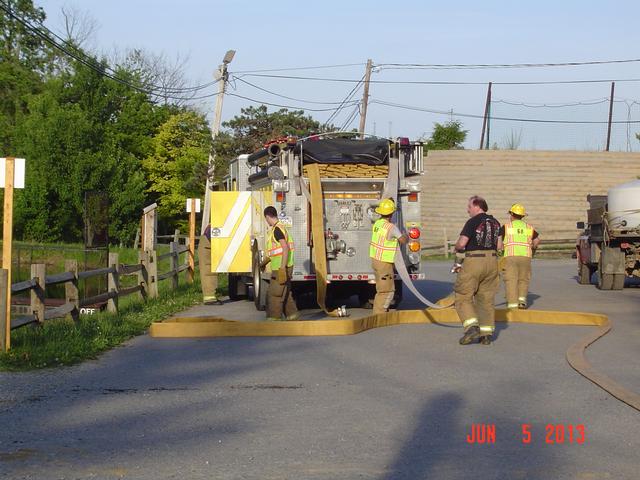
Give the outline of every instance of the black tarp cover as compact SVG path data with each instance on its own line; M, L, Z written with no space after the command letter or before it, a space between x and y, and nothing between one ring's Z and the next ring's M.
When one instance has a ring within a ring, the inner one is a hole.
M301 142L296 145L294 152L298 154L302 151L303 155L303 163L343 164L347 163L362 163L370 165L380 165L388 163L389 151L389 141L382 139L376 139L354 140L342 138L329 139L311 140Z

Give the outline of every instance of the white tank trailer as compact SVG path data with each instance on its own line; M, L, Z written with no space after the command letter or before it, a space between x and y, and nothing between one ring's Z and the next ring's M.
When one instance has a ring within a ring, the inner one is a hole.
M590 207L587 212L587 222L578 222L577 227L583 230L577 241L578 278L580 284L590 284L592 275L596 274L598 288L605 290L619 290L624 288L626 277L640 277L640 179L610 188L607 195L587 195Z

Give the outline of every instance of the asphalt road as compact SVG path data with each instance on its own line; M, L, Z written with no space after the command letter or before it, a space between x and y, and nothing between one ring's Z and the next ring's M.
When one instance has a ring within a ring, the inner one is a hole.
M640 413L613 398L568 367L564 357L566 349L591 328L524 325L500 326L495 344L458 346L461 329L452 326L404 325L369 331L350 337L185 339L153 339L143 335L95 360L75 367L18 374L0 373L0 478L51 479L95 478L100 479L438 479L635 479L639 478ZM535 260L531 293L533 308L608 313L615 330L590 348L588 358L596 367L636 392L640 391L640 288L632 287L620 292L604 292L576 284L574 262ZM450 292L452 279L448 263L426 263L427 280L419 288L434 300ZM218 307L196 307L190 314L214 314L237 319L259 318L249 302L237 302ZM495 425L495 444L469 444L466 440L473 424ZM530 443L523 443L523 424L530 425ZM400 308L417 308L415 301L408 297ZM355 315L369 312L352 310Z

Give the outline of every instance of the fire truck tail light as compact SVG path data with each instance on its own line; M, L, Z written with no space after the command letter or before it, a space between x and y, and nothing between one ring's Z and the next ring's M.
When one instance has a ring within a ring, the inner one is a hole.
M420 243L417 241L412 241L408 243L409 250L412 252L418 252L420 249Z
M417 239L420 237L421 233L418 227L413 227L408 230L408 234L411 239Z
M418 200L418 193L416 192L410 192L408 196L408 201L411 202L417 202Z
M285 198L285 193L283 192L276 192L276 201L279 202L284 202Z

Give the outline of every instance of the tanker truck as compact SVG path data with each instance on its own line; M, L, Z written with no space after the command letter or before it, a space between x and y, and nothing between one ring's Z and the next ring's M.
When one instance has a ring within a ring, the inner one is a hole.
M593 273L597 275L597 288L604 290L620 290L624 288L626 277L640 277L640 179L610 188L607 195L588 195L589 208L587 212L587 222L577 222L577 228L583 230L577 239L576 254L578 261L578 280L580 284L590 284Z

